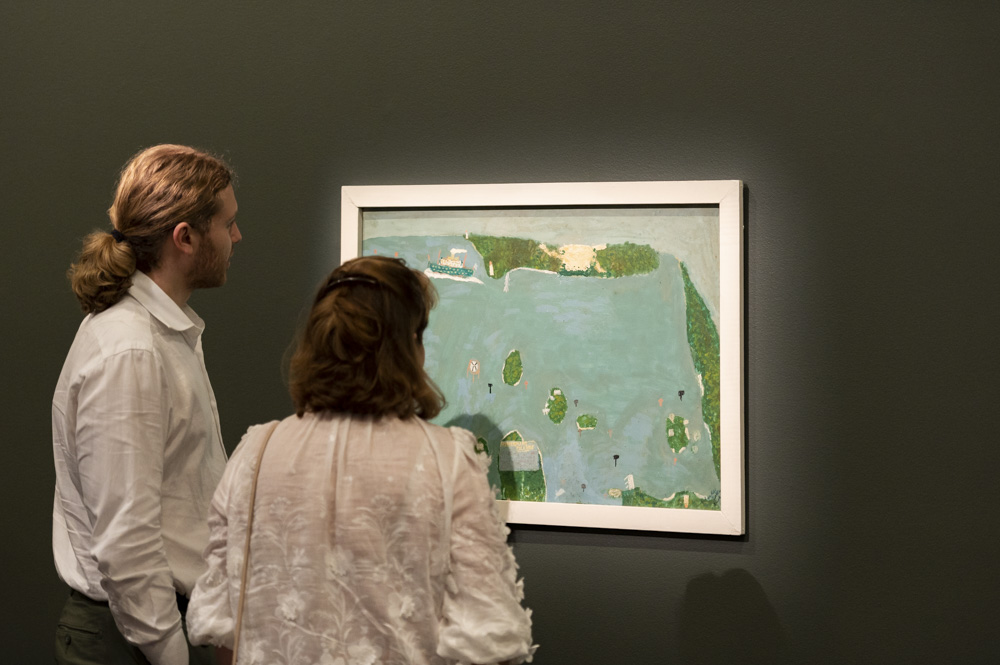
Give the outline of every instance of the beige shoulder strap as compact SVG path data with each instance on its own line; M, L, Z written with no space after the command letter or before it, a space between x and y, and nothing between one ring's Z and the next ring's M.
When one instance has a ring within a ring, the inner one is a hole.
M258 478L264 453L273 433L280 421L273 424L267 434L258 454L251 487L248 514L246 526L246 535L243 553L243 561L236 621L234 630L233 651L233 665L237 662L242 619L245 599L246 586L248 574L255 498Z

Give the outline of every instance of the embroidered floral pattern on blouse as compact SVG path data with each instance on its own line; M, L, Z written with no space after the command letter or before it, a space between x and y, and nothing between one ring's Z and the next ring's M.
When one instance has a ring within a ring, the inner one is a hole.
M519 605L524 590L516 577L516 566L470 434L413 421L386 420L377 422L343 416L289 418L275 431L264 458L257 491L247 591L239 651L240 662L297 665L440 665L453 662L490 662L531 659L530 612ZM189 630L193 641L230 645L242 564L250 481L263 435L262 428L251 428L234 454L213 503L208 571L199 581L188 611Z

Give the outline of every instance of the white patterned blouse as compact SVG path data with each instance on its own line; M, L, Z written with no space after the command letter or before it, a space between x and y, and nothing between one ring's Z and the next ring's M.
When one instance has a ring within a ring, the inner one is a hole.
M532 653L530 610L522 608L523 589L483 468L489 458L475 454L473 435L464 429L438 427L417 419L384 418L379 420L341 414L289 416L277 426L265 451L258 482L246 597L238 658L240 665L277 664L363 665L527 662ZM208 570L198 581L186 615L192 643L232 646L251 483L256 460L269 426L251 427L232 456L213 499L209 522Z

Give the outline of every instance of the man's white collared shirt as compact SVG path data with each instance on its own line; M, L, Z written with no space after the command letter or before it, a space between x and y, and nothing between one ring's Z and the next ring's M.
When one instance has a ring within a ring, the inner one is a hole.
M204 323L189 306L179 307L147 275L137 270L128 293L116 306L84 318L66 359L53 398L52 420L56 483L53 513L53 548L57 572L72 588L95 600L107 600L125 638L139 646L153 665L187 664L187 648L176 606L175 591L188 596L206 566L201 555L208 541L207 511L226 462L215 398L204 363L201 340Z

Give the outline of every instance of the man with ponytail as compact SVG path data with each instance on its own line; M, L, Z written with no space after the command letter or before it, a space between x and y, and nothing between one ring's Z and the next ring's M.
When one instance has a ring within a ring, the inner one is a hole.
M205 567L201 554L208 541L206 514L226 461L215 398L205 367L201 338L205 323L186 303L194 290L224 285L234 245L240 241L232 171L223 161L202 151L179 145L158 145L139 152L124 166L109 214L112 228L87 235L78 261L68 270L72 288L86 314L66 359L54 394L52 416L56 482L53 515L53 549L57 572L71 589L56 632L56 662L79 664L151 663L155 665L182 665L215 661L209 648L189 646L183 619L191 589Z

